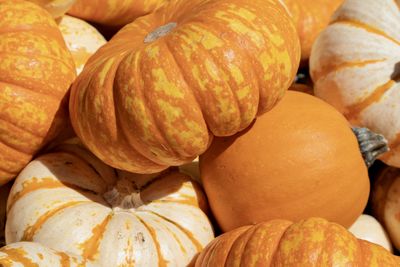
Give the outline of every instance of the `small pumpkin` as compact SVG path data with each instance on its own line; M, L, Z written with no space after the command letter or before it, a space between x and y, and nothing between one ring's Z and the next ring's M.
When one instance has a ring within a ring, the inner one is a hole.
M39 150L58 134L67 120L67 113L65 99L67 92L76 75L73 61L55 21L46 11L37 5L26 1L12 0L2 0L0 4L0 122L0 185L4 184L14 178Z
M348 230L358 238L364 240L377 244L383 247L389 251L393 252L391 242L388 235L383 227L372 215L362 214L356 221Z
M201 253L196 260L195 267L218 266L240 267L238 266L257 267L283 266L287 267L310 266L344 266L353 267L376 266L395 267L400 266L400 258L393 255L381 246L357 238L340 225L332 223L320 218L310 218L294 223L284 220L275 220L259 223L255 225L244 226L226 233L213 240Z
M301 60L303 65L308 65L308 60L311 53L312 46L321 31L327 27L332 16L337 9L345 0L316 0L312 1L308 0L283 0L287 7L295 23L300 40L301 46Z
M48 11L54 18L59 18L63 16L71 7L75 2L77 0L28 0L26 1L32 2L42 7Z
M212 210L218 223L224 232L241 226L276 219L299 220L314 216L321 217L348 227L360 216L366 205L369 194L369 180L367 170L357 140L345 118L331 106L314 96L294 91L288 91L282 101L270 111L257 118L254 124L244 131L230 137L221 137L215 138L209 149L200 156L200 171L202 182Z
M279 1L207 0L177 0L170 3L152 14L138 19L125 27L91 57L83 71L72 85L70 104L71 120L76 133L90 150L102 160L111 166L133 172L144 173L156 172L171 166L177 166L190 162L206 150L214 135L221 136L231 135L246 128L256 116L269 110L280 100L291 83L297 70L299 58L299 46L297 34L288 14Z
M206 215L207 209L206 199L199 185L186 175L173 170L151 175L139 175L116 170L106 165L74 141L74 139L54 148L54 152L42 155L31 162L23 169L15 181L11 191L7 205L6 244L22 241L38 242L52 249L81 256L97 266L186 266L192 259L213 237L213 229Z
M72 55L75 65L77 73L78 74L81 72L86 62L92 54L98 50L102 46L107 42L102 35L92 26L88 23L83 20L66 15L65 15L59 20L58 25L63 36L67 46Z
M18 267L22 266L27 267L35 266L46 267L63 267L67 266L74 267L94 267L95 265L91 264L84 259L78 256L74 256L66 253L53 250L46 247L38 243L30 242L17 242L0 248L0 266L5 267Z
M347 0L338 10L335 14L330 25L321 34L315 43L310 60L311 75L315 85L314 89L315 95L337 108L353 125L367 127L373 131L382 134L389 141L390 151L382 155L381 159L390 166L400 167L400 105L399 107L400 96L398 80L399 76L399 68L397 55L400 48L400 38L399 33L400 14L398 1L388 0L377 1L373 0Z
M383 166L377 171L373 177L373 183L371 195L371 205L374 216L381 222L386 229L392 242L397 249L400 250L400 169L387 166Z

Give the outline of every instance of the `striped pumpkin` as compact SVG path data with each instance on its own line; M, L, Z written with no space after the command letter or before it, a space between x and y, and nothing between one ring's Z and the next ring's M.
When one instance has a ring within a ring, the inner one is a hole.
M0 266L5 267L34 267L38 266L43 267L94 267L96 266L86 260L78 256L73 256L66 253L53 250L46 247L38 243L30 242L17 242L0 248Z
M263 267L282 266L286 267L313 266L333 267L337 266L356 267L400 267L400 258L393 255L388 251L380 246L357 238L340 225L318 218L311 218L294 223L283 220L274 220L250 226L241 227L221 235L211 242L197 258L195 267L215 267L219 266L240 267Z
M58 133L67 119L67 111L62 101L76 75L73 61L55 21L45 10L36 5L29 2L16 0L0 0L0 7L0 186L16 176L21 169L31 160L32 156L36 153Z
M22 241L35 241L53 249L79 255L91 261L97 266L186 266L192 259L213 237L212 227L204 211L207 207L205 196L198 185L183 174L172 170L156 175L137 175L116 170L109 167L82 148L73 144L64 144L55 152L43 155L32 161L18 176L11 190L7 208L6 240L7 244Z
M256 0L252 1L236 0L180 0L172 2L157 12L139 19L123 28L104 46L93 55L72 87L70 102L71 121L77 134L91 151L102 160L111 166L133 172L146 173L156 172L171 166L177 166L191 161L206 150L214 135L223 136L231 135L246 128L256 116L269 110L280 100L290 85L297 71L300 53L298 37L288 14L278 0Z
M375 132L383 134L388 141L391 150L380 158L389 165L400 167L400 104L400 87L398 83L400 72L399 64L400 42L400 0L347 0L335 14L329 27L319 36L313 48L310 60L311 75L314 82L314 94L333 105L347 117L353 125L364 126Z

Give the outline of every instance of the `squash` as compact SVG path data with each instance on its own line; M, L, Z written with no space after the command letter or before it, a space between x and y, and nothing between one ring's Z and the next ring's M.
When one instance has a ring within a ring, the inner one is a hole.
M362 214L356 221L348 230L358 238L377 244L392 252L393 251L392 247L391 242L384 228L372 215Z
M148 14L154 11L165 3L169 2L169 0L129 0L125 1L117 0L76 0L76 2L68 12L71 15L88 21L95 22L100 24L118 26L122 26L133 21L137 18Z
M400 251L400 169L387 166L379 168L373 178L373 184L371 194L371 206L373 215L381 222L387 231L392 242L395 247Z
M244 131L233 136L215 138L209 149L200 156L200 171L202 182L212 210L220 227L225 232L241 226L276 219L298 220L316 216L321 217L348 227L355 222L365 208L369 194L369 180L366 166L361 155L357 140L345 118L334 108L314 96L294 91L288 91L282 101L269 112L257 118L254 124Z
M38 243L30 242L17 242L0 248L0 266L5 267L17 267L21 266L28 267L34 266L47 267L84 267L95 267L95 265L91 264L84 259L78 256L74 256L66 253L53 250L46 247Z
M107 42L102 35L92 26L88 23L83 20L66 15L64 15L58 23L58 25L63 36L67 46L72 55L76 68L77 74L80 74L86 62L92 54L98 50L102 46Z
M367 127L373 131L382 134L389 141L390 151L382 155L381 159L390 166L400 167L400 108L397 104L400 100L399 86L397 82L399 75L398 60L395 55L400 51L399 20L400 13L397 1L389 0L376 1L372 0L347 0L335 14L330 25L319 37L315 43L310 60L311 75L315 84L314 89L315 95L332 105L345 115L352 125Z
M139 175L116 170L106 165L74 141L70 140L54 149L54 152L41 155L26 166L18 176L11 190L7 205L6 244L22 241L38 242L52 249L81 256L97 266L130 266L134 264L138 266L186 266L196 253L200 252L205 245L213 239L213 228L206 214L208 208L206 199L199 185L187 176L175 170L168 170L159 174Z
M299 43L295 29L286 11L277 0L269 1L260 0L250 1L237 0L193 1L180 0L171 2L153 14L138 19L121 30L105 45L94 54L72 86L70 102L71 121L75 131L86 146L103 161L116 168L139 173L151 173L190 162L207 149L214 135L223 136L231 135L248 127L255 117L271 109L281 98L291 83L297 70L299 59Z
M12 184L11 182L8 183L0 187L0 247L4 245L5 245L5 237L4 232L5 234L6 214L6 206L7 200Z
M71 7L75 2L77 0L28 0L26 1L32 2L42 7L48 11L53 17L54 18L59 18L63 16Z
M292 84L289 88L289 90L292 90L313 95L313 91L312 87L309 86L305 84L297 83Z
M332 223L320 218L310 218L294 223L284 220L275 220L259 223L255 225L244 226L226 233L213 240L201 253L196 260L195 267L222 266L237 267L241 266L252 267L261 267L283 266L287 267L310 266L344 266L353 267L376 266L395 267L400 266L400 258L393 255L388 251L380 246L357 238L340 225Z
M312 1L308 0L283 0L289 11L296 26L299 35L301 46L301 60L303 65L308 65L308 60L310 56L313 43L320 33L323 30L327 27L332 16L337 9L345 0L316 0Z
M0 122L0 185L4 184L14 178L39 150L58 134L67 120L67 111L65 106L66 94L76 75L73 61L55 21L45 10L32 3L24 1L2 0L0 4Z

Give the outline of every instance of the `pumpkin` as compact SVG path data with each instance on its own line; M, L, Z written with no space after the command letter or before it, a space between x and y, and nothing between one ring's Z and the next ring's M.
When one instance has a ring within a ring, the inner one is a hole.
M78 75L82 70L86 62L91 55L99 48L107 42L102 35L92 26L88 23L83 20L66 15L59 20L58 25L63 36L67 46L72 55Z
M76 133L87 147L102 160L111 166L132 172L145 173L157 172L171 166L177 166L190 162L207 149L214 135L221 136L231 135L246 128L258 114L265 113L279 101L291 83L297 70L299 57L299 45L295 30L286 11L277 0L271 1L258 0L252 1L235 0L193 1L178 0L170 3L155 13L138 19L126 26L92 56L72 86L70 102L71 121Z
M69 88L76 75L74 64L65 44L62 36L53 18L43 9L33 3L22 1L2 0L0 4L0 122L0 185L4 184L14 178L18 173L31 159L34 154L54 137L61 129L67 118L67 112L64 99Z
M369 192L369 180L366 166L361 155L357 140L345 118L334 108L314 96L294 91L288 91L282 101L269 112L257 118L254 124L244 131L233 136L215 138L209 149L200 156L200 171L202 182L212 210L218 223L223 231L228 231L241 226L276 219L285 219L295 221L315 216L324 218L348 227L359 217L367 203Z
M384 228L372 215L362 214L356 221L348 230L358 238L380 245L385 248L389 251L392 251L392 247L391 242Z
M292 90L313 95L313 91L312 87L309 86L305 84L297 83L292 84L289 88L289 90Z
M337 8L342 4L344 0L316 0L312 1L308 0L283 0L289 11L296 26L299 35L301 46L301 59L303 65L307 65L311 52L312 46L321 31L325 29L328 25L331 17Z
M152 12L170 0L129 0L125 1L115 0L76 0L76 2L68 12L71 15L85 20L101 24L122 26L133 21L138 17L143 16Z
M38 242L52 249L78 255L93 262L97 266L186 266L192 259L213 237L213 229L206 215L207 209L206 199L199 185L188 176L175 170L165 171L159 174L139 175L116 170L106 165L78 144L69 141L57 147L54 152L41 155L26 166L18 176L11 190L7 205L6 244L22 241Z
M48 11L54 18L59 18L63 16L71 7L74 4L76 0L29 0L27 1L32 2L42 7Z
M8 183L0 187L0 247L4 245L5 243L5 237L4 232L5 234L6 214L6 206L7 200L12 184L11 182Z
M347 0L335 14L329 27L320 35L313 48L310 63L311 75L315 85L314 89L315 95L337 108L353 125L369 127L373 132L382 133L389 142L390 150L379 159L392 166L400 167L400 108L397 104L400 99L400 95L397 82L399 73L398 60L395 56L400 48L400 37L398 33L399 17L400 13L397 1L389 0L376 1L372 0Z
M95 266L78 256L70 255L66 253L53 250L46 247L38 243L30 242L17 242L0 248L0 266L5 267L17 267L21 266L28 267L34 266L47 267L63 267L70 266L70 267Z
M379 168L373 178L373 184L371 194L371 205L373 214L383 225L386 229L393 244L400 251L400 169L387 166Z
M198 159L197 157L195 160L189 163L179 166L179 170L183 173L187 174L187 175L191 176L191 178L200 183L201 183L199 168L199 164Z
M340 225L332 223L320 218L310 218L294 223L284 220L275 220L259 223L255 225L244 226L226 233L213 240L201 253L196 260L195 267L218 266L240 267L238 266L255 267L283 266L287 267L310 266L347 266L352 267L375 266L396 267L400 265L400 258L393 255L388 251L380 246L357 238Z

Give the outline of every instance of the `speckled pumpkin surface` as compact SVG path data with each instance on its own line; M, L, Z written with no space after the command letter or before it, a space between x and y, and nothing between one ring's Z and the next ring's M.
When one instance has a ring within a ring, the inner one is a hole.
M287 12L277 0L266 0L245 1L240 0L192 1L178 0L151 15L137 19L134 23L127 25L92 57L72 87L70 106L71 119L76 133L90 150L106 163L118 168L141 173L150 173L164 169L168 166L187 163L206 150L214 135L221 136L231 135L246 128L256 116L269 110L280 100L291 83L298 68L299 56L299 42L295 29Z
M315 267L319 266L330 267L338 266L357 267L395 267L400 266L400 258L393 255L382 247L357 238L340 225L318 218L311 218L295 223L282 220L276 220L260 223L253 226L245 226L224 234L212 241L198 257L195 266L200 267L222 266L237 267L241 266L252 267L268 267L272 266L293 267Z
M17 0L13 1L3 0L0 4L0 119L0 185L10 180L30 161L31 157L57 133L66 119L66 109L61 106L61 102L75 77L75 70L71 55L68 51L61 34L53 18L43 9L33 3Z
M59 18L63 16L71 7L75 2L77 0L28 0L26 1L32 2L42 7L48 11L54 18Z

